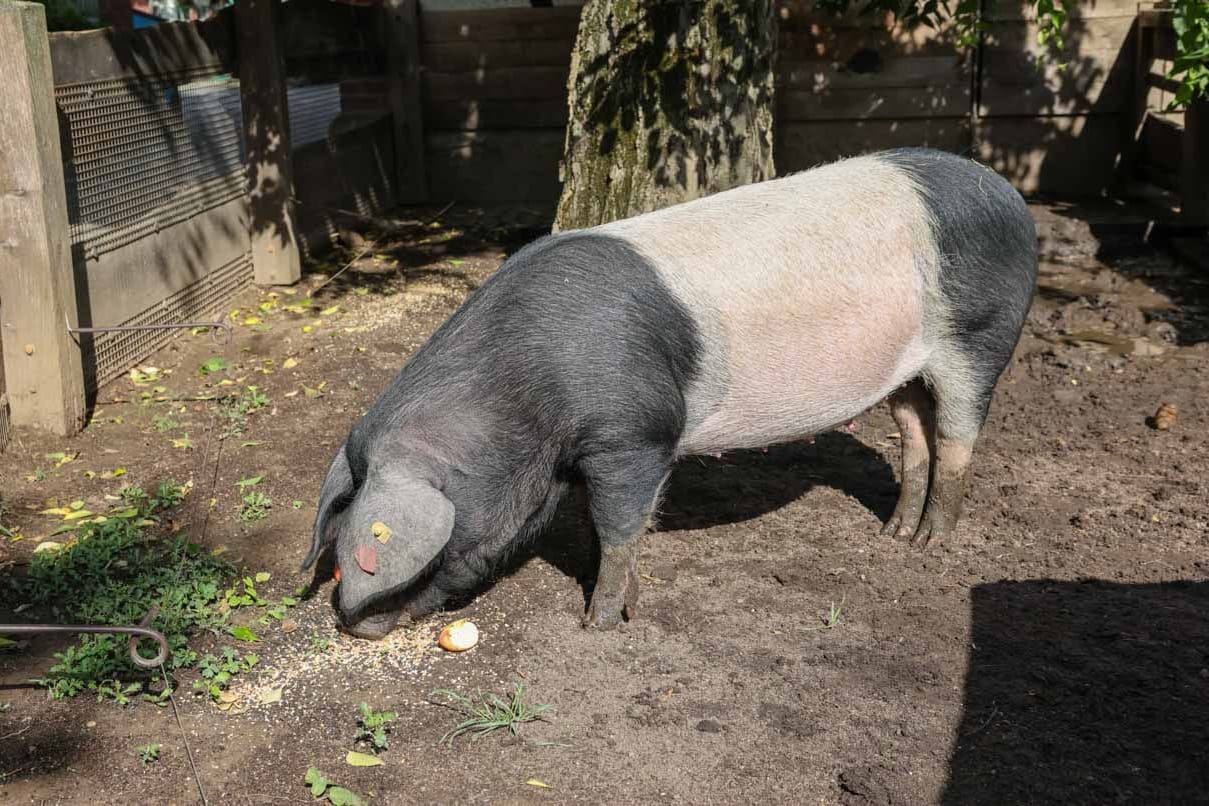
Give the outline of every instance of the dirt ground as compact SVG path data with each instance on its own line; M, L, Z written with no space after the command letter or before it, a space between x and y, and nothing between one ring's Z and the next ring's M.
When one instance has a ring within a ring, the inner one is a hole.
M179 713L211 803L307 803L307 766L381 803L1159 803L1209 803L1209 411L1209 276L1140 243L1140 219L1120 207L1036 204L1044 257L1038 296L1016 357L1001 382L978 450L959 537L921 552L876 534L897 498L897 433L884 405L816 441L683 462L674 475L658 532L645 539L637 620L603 635L580 629L591 535L570 507L540 542L465 608L399 630L382 645L339 637L333 627L329 579L291 613L298 630L273 629L256 648L262 664L236 686L242 705L223 713L180 678ZM489 227L473 214L452 212L438 225L385 238L363 260L318 291L310 313L254 312L267 290L245 293L233 342L216 348L205 335L183 337L147 363L164 370L165 397L188 398L216 390L219 377L258 385L273 401L237 439L219 440L211 402L138 402L145 388L124 380L103 389L92 424L76 439L19 436L0 463L0 493L25 540L0 544L0 575L16 574L57 519L37 515L48 499L96 502L128 480L150 486L167 477L195 482L178 520L197 539L253 570L273 573L268 590L278 596L312 580L299 572L325 467L355 418L431 331L534 230ZM58 643L40 638L0 660L0 799L13 803L191 803L199 798L171 710L92 701L52 701L25 681L45 670ZM428 701L437 687L501 692L522 678L533 700L554 706L549 721L526 725L519 736L438 744L457 716ZM383 767L346 767L360 701L400 712ZM250 526L239 519L236 480L257 474L274 503L270 518ZM434 645L439 627L456 616L475 620L483 638L468 654L448 655ZM1178 421L1165 432L1147 422L1164 401L1178 406ZM309 272L289 304L326 280L338 264ZM144 767L132 749L152 741L163 745L161 761ZM236 368L202 379L196 367L216 354ZM182 426L168 434L152 428L152 417L173 411ZM51 471L45 453L79 452L75 461ZM258 690L282 688L281 702L259 705ZM121 479L84 478L119 465L129 472ZM838 625L820 628L831 604L842 606ZM254 314L273 327L266 333L241 323ZM187 431L192 450L171 447ZM0 621L17 607L0 601Z

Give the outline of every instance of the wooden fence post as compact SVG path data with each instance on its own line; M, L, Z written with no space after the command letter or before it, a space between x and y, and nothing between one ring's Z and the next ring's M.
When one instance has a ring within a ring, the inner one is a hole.
M251 239L255 283L263 285L286 285L296 283L302 274L295 208L286 80L286 73L276 33L280 0L238 0L236 10L241 101L246 147Z
M77 305L62 158L44 5L36 3L3 1L0 5L0 167L0 325L3 329L5 377L13 425L47 429L62 436L81 430L87 410L80 344L66 330L77 322Z
M425 151L420 74L420 46L418 0L384 0L383 6L387 68L387 91L394 127L396 201L401 204L413 204L427 201L428 196L425 163Z
M1209 99L1198 99L1190 103L1185 113L1181 177L1181 223L1197 227L1209 227Z

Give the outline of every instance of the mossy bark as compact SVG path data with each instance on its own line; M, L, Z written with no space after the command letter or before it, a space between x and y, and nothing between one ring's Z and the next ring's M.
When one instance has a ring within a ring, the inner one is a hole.
M563 186L554 230L577 229L631 216L773 176L773 114L776 31L773 0L588 0L582 15L569 78L570 117L560 174Z

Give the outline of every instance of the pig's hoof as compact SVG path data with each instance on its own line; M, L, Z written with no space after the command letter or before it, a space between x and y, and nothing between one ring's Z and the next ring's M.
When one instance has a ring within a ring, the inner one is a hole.
M628 620L633 616L633 608L620 602L612 603L597 603L595 596L587 612L583 617L581 623L583 627L588 629L611 630L620 625L623 619Z
M926 514L912 536L910 536L910 544L914 549L922 550L926 548L934 538L943 539L947 533L942 523Z
M906 541L913 537L914 531L902 516L895 514L880 528L880 535L884 537L893 537L894 539Z

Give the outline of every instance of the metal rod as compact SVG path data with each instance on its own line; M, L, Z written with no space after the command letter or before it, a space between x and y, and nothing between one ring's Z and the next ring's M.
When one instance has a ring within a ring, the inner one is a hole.
M0 634L14 635L29 634L56 634L61 633L84 634L130 634L128 651L132 662L143 669L153 669L158 667L168 659L170 651L167 639L163 633L148 626L158 613L159 607L153 607L138 626L34 624L0 624ZM138 650L139 637L149 638L158 644L157 654L150 658L143 657Z
M68 320L67 325L68 332L74 334L90 334L116 332L129 332L152 331L205 327L210 329L212 338L216 344L225 344L230 341L232 333L230 325L224 322L193 322L147 325L132 325L93 327L73 327Z

